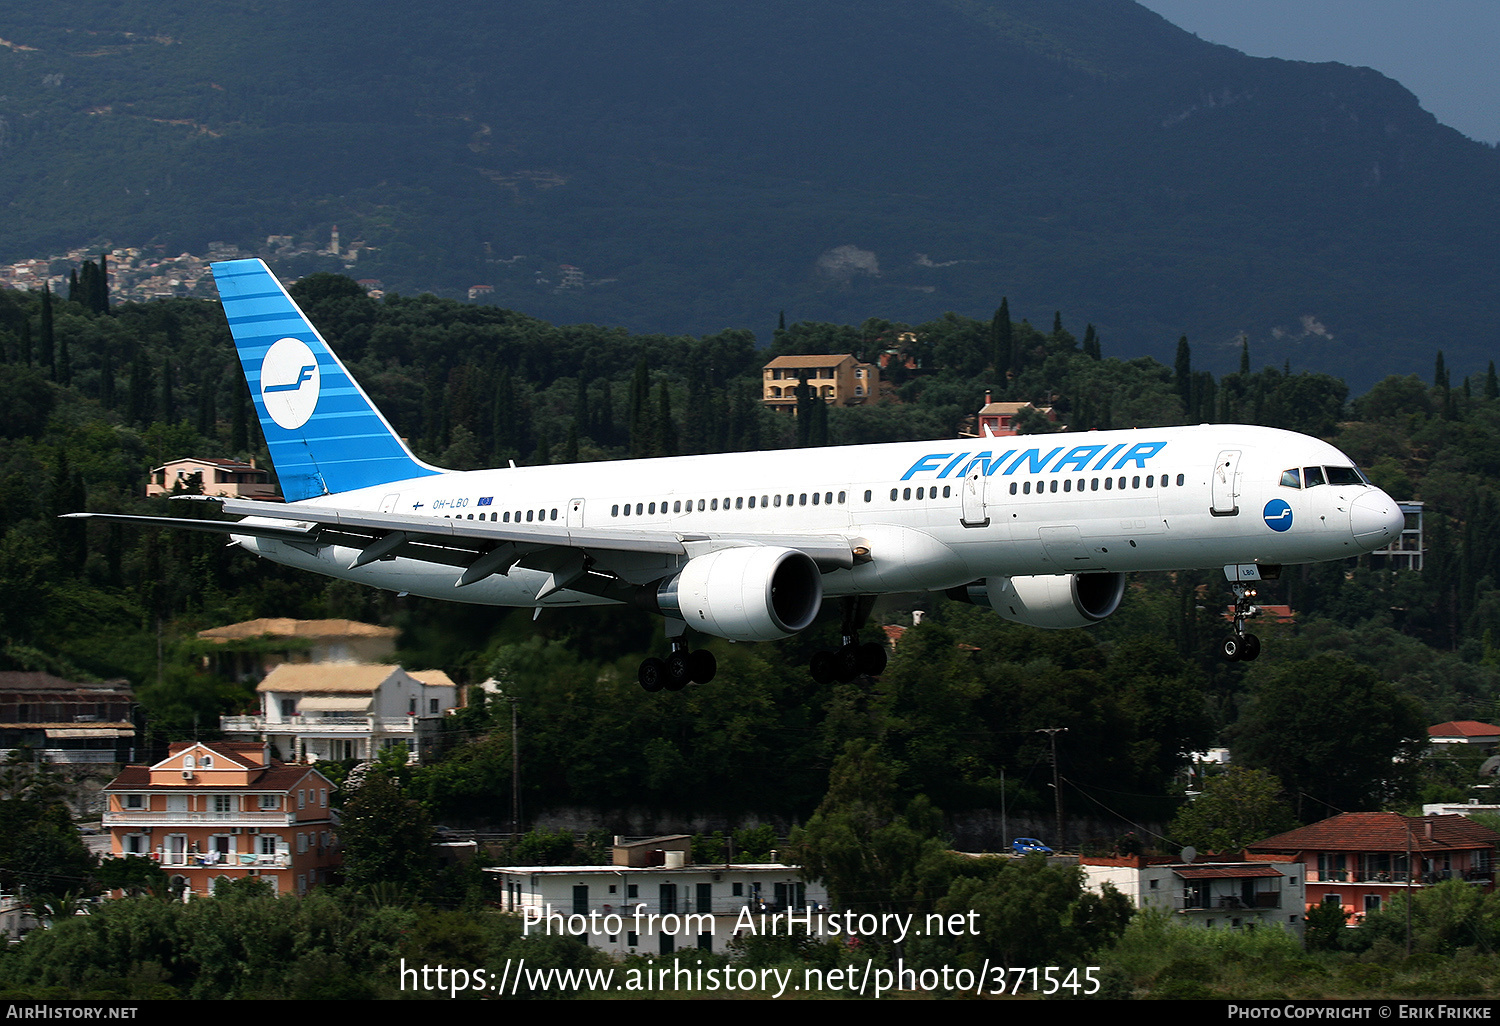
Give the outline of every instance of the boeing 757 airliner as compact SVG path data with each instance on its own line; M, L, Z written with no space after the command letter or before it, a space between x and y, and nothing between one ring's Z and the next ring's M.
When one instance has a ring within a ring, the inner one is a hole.
M711 652L689 649L688 631L738 641L775 640L808 628L828 598L841 599L843 647L814 656L810 671L821 681L883 671L884 648L857 636L878 595L936 590L989 607L1008 620L1048 628L1087 626L1117 610L1129 572L1222 567L1236 595L1233 631L1222 646L1229 659L1254 659L1260 642L1245 630L1255 581L1274 577L1284 565L1356 556L1388 545L1404 526L1399 506L1334 447L1311 437L1262 427L1223 425L883 444L458 472L445 471L415 458L262 261L240 260L212 265L215 279L286 503L217 499L234 521L72 514L224 533L249 551L284 564L397 592L495 606L547 608L628 602L664 616L672 652L641 663L639 681L649 692L709 681L716 670Z

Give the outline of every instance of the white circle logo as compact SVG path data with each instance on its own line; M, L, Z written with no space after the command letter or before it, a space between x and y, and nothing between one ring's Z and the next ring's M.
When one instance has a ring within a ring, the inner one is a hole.
M260 371L260 391L266 410L277 425L288 430L300 428L311 418L317 404L320 388L320 373L316 358L308 345L299 339L288 337L273 343L263 359Z

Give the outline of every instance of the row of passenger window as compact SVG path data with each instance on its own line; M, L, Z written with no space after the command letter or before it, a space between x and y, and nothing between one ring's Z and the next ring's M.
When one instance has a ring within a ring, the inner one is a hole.
M1140 475L1113 477L1082 479L1066 478L1062 478L1060 490L1058 478L1035 481L1035 494L1077 491L1081 493L1086 490L1096 492L1102 490L1133 490L1171 487L1173 483L1169 474L1147 475L1143 479ZM1019 494L1033 494L1032 481L1020 482ZM1185 485L1185 474L1178 474L1175 481L1177 488ZM1018 482L1010 482L1010 495L1018 494Z
M1046 479L1035 481L1010 482L1009 491L1011 495L1023 494L1064 493L1089 491L1139 489L1143 487L1143 477L1137 475L1130 477L1077 479L1070 477ZM939 487L891 488L890 501L907 501L939 498ZM1173 485L1169 474L1144 476L1144 488L1166 488ZM941 498L950 498L952 486L944 485L941 490ZM1185 475L1177 474L1175 483L1179 488L1185 484ZM873 494L866 490L865 501L870 502Z
M774 508L783 506L832 505L836 502L834 493L830 491L825 493L792 493L771 495L730 497L692 500L664 500L660 502L645 502L614 504L611 509L611 517L690 513L695 511L703 512L736 509ZM841 505L846 502L846 493L840 490L837 494L837 503Z
M515 510L513 519L511 511L499 512L481 513L477 515L478 520L485 521L511 523L557 521L559 516L558 508L534 510ZM465 519L464 513L455 515L446 515L451 519ZM476 519L476 514L468 513L466 518L470 520Z

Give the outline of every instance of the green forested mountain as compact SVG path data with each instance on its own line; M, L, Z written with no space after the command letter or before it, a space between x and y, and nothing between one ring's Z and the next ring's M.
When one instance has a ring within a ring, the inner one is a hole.
M859 323L873 315L922 324L947 310L986 318L1003 295L1024 296L1033 320L1062 308L1094 323L1119 351L1167 358L1178 335L1188 333L1205 368L1232 370L1242 332L1266 361L1339 373L1361 390L1388 373L1424 372L1435 347L1462 373L1481 369L1493 346L1500 273L1491 252L1500 224L1500 157L1435 122L1402 87L1370 70L1252 58L1196 39L1128 0L776 0L751 6L665 0L594 4L451 2L434 11L384 1L308 3L163 0L147 5L15 0L0 33L0 260L98 242L200 252L211 239L259 249L270 234L366 243L356 273L402 292L492 284L496 303L556 322L619 324L645 333L749 329L764 337L780 310L796 321ZM559 289L561 263L577 268L581 285Z

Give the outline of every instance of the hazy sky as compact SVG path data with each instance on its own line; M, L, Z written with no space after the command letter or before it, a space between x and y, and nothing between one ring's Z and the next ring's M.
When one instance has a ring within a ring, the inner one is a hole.
M1494 144L1500 140L1500 0L1180 0L1137 0L1146 7L1205 40L1230 46L1251 55L1317 62L1328 61L1371 67L1400 82L1440 121L1475 139Z

